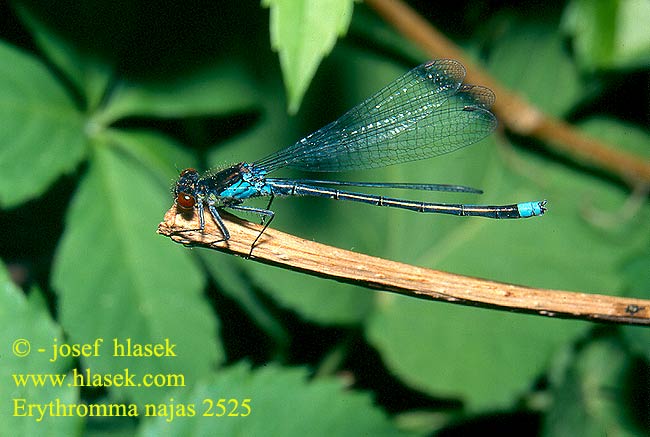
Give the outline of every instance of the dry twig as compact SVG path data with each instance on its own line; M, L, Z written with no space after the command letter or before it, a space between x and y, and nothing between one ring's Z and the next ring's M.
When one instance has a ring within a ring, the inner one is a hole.
M251 258L256 261L306 273L366 287L388 291L419 298L526 313L531 313L551 317L571 318L642 325L650 325L650 301L593 294L530 288L480 279L412 266L340 249L306 240L271 229L267 229L256 245ZM174 205L166 214L164 220L159 226L158 233L169 237L175 241L186 245L201 246L241 256L248 256L251 245L261 230L260 225L244 221L224 212L222 216L231 234L229 242L219 241L223 236L207 213L204 233L198 230L198 214L181 215Z

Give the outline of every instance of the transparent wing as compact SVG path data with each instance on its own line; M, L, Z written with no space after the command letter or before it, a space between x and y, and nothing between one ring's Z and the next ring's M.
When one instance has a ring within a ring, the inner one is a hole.
M496 126L496 118L489 110L495 99L491 90L483 87L463 84L465 69L459 62L452 60L437 60L416 67L346 113L342 117L292 145L253 164L269 172L284 166L311 171L338 171L373 168L432 157L450 152L478 141L491 133Z
M344 186L399 189L407 189L431 191L460 192L482 194L482 190L466 186L446 184L426 184L404 183L361 182L351 181L322 180L308 179L301 178L297 180L282 178L266 178L265 180L270 183L278 183L288 185L296 184L318 185Z

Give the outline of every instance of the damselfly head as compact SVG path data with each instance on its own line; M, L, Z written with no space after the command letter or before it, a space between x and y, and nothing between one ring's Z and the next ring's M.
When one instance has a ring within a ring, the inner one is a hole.
M198 173L196 169L192 168L188 168L183 170L180 174L180 178L188 177L194 179L198 179Z
M182 209L192 209L196 203L196 194L197 184L199 177L198 173L194 168L189 168L182 171L176 184L174 192L176 204Z

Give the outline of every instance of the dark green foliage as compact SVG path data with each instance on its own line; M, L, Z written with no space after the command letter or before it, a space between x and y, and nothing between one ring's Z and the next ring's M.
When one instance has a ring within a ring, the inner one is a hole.
M150 435L388 435L439 431L461 434L504 426L522 435L639 435L648 430L649 338L647 328L619 328L420 301L332 282L208 251L187 249L154 233L172 199L168 190L181 168L205 169L260 158L319 128L425 58L363 5L345 1L195 2L15 2L1 7L0 49L0 254L1 394L0 435ZM646 193L632 195L610 175L587 169L526 138L498 135L446 157L343 176L351 180L463 184L483 188L485 195L427 193L422 200L496 204L547 198L550 212L541 219L514 221L429 216L333 201L293 198L274 201L275 227L328 244L427 267L528 286L650 298L650 209ZM418 2L417 9L478 59L499 80L543 110L646 161L650 155L649 70L650 10L643 2L574 0L547 5L542 3L456 2L441 11L437 2ZM128 368L133 373L184 374L186 387L18 388L12 375L19 372L50 373L84 372L118 374ZM137 418L15 417L15 398L42 404L57 399L67 403L132 404L141 410ZM112 338L142 343L174 343L176 357L112 357ZM51 350L55 338L60 343L83 344L104 338L104 353L49 362L36 348ZM251 399L249 417L203 417L205 399ZM12 355L11 346L17 338L30 339L33 351L27 359ZM158 413L176 411L175 419L143 417L145 404L159 405ZM180 404L197 406L195 417L182 417Z

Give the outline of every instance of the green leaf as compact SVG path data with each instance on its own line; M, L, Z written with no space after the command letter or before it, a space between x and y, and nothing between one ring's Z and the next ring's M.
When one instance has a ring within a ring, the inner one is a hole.
M492 184L479 184L489 193L502 193L499 199L528 200L542 195L549 199L549 211L544 217L514 222L457 219L456 227L444 231L437 220L437 238L431 233L429 250L414 261L417 264L453 272L518 284L579 291L615 294L622 288L618 267L647 237L649 227L644 213L639 213L628 226L638 231L612 237L607 230L595 228L580 213L588 198L597 199L597 208L616 209L625 202L625 195L612 186L596 179L575 174L557 165L520 159L520 168L545 184L534 190L529 182L516 178L492 158L482 162L492 175L487 178ZM587 327L586 323L550 319L429 303L395 296L385 296L368 325L368 336L392 370L410 385L438 396L460 397L474 408L496 408L509 405L529 388L532 380L542 373L553 354ZM411 226L415 235L422 235L424 230ZM418 245L413 245L411 250L418 253Z
M374 53L392 53L399 54L401 60L410 60L414 66L424 60L431 59L431 54L427 52L425 48L403 34L397 29L391 26L387 26L385 20L371 8L361 6L355 10L348 32L357 40L372 41L373 49Z
M183 148L181 144L158 132L153 131L114 129L110 128L105 133L107 139L139 162L143 169L147 169L160 181L161 185L167 188L175 182L181 170L189 167L196 168L198 163L196 157L192 156L188 150ZM170 204L174 201L170 196L169 200Z
M239 65L224 64L204 68L204 69L181 75L172 80L148 81L123 81L118 84L101 112L94 119L101 124L108 125L121 118L136 116L142 116L168 118L180 118L194 116L221 115L239 112L252 108L255 104L255 95L250 86L251 81L246 79L246 74Z
M615 145L622 150L646 159L650 159L650 136L647 131L631 123L607 117L598 116L586 119L580 123L580 128L585 130L591 136L598 138Z
M573 0L568 5L563 16L563 29L573 37L574 48L577 58L583 67L589 70L597 69L628 68L642 68L650 66L650 31L647 26L639 25L650 20L650 3L644 0Z
M350 23L353 7L353 0L263 0L263 5L271 9L270 23L271 43L273 49L279 52L281 66L283 73L288 96L289 113L296 112L322 58L331 51L338 37L344 35Z
M207 435L294 436L304 435L315 436L350 435L395 436L400 434L387 418L383 412L374 406L369 395L346 390L341 381L326 379L308 380L308 371L299 368L289 369L272 364L251 371L248 365L237 364L196 385L192 391L186 390L175 395L173 399L175 407L192 405L196 413L194 417L177 417L172 422L163 417L145 421L138 436L181 435L190 437ZM222 418L215 415L223 414L218 405L221 398L226 411Z
M647 381L648 367L642 370L629 355L614 338L603 338L590 342L574 359L570 361L560 376L552 381L553 403L544 421L544 435L552 436L599 435L634 436L646 435L650 410L647 404L630 405L629 401L634 398L647 399L647 386L639 385L638 381ZM645 426L637 422L631 408L637 408L646 422ZM645 376L639 373L645 371Z
M527 100L547 113L558 117L564 115L585 97L587 89L580 77L578 69L564 47L563 40L553 25L543 23L526 21L514 21L505 33L500 36L490 56L488 65L490 72L506 86L524 95Z
M278 319L259 297L250 281L241 273L247 261L240 258L225 254L219 254L209 250L201 250L199 253L209 273L212 277L220 290L238 302L242 309L248 313L249 317L282 348L288 346L290 342L288 333Z
M155 234L155 229L170 201L168 195L144 170L107 143L99 143L96 148L90 167L75 196L67 218L67 226L55 260L53 283L60 296L61 322L74 343L90 343L99 337L105 341L102 356L83 358L83 365L95 372L121 373L126 368L139 376L148 373L183 374L189 385L223 359L223 352L215 336L217 329L215 319L202 295L204 283L203 276L185 249ZM136 343L148 344L169 342L176 345L176 357L112 357L113 338L122 343L129 338ZM112 388L113 396L130 398L140 402L156 399L165 389L134 390L128 387L116 388Z
M587 210L595 208L616 213L626 202L626 194L604 181L574 172L560 165L537 160L533 156L509 151L509 167L495 157L471 158L476 166L468 175L484 174L485 182L474 184L471 175L466 182L486 189L487 203L530 200L543 197L549 199L549 211L545 216L528 220L495 221L454 218L455 227L436 217L436 230L427 233L422 227L401 225L400 229L411 229L415 235L429 235L430 249L422 253L417 242L410 244L411 253L420 254L413 263L443 270L512 283L547 288L611 294L620 293L623 285L619 272L619 266L647 240L650 229L647 204L627 221L627 232L599 227L590 222ZM438 396L460 397L474 408L495 408L509 405L530 387L531 381L542 373L553 354L588 326L583 323L428 303L395 296L385 296L368 325L368 336L391 369L410 385ZM441 168L436 174L445 174ZM406 244L401 250L410 250Z
M39 289L32 290L27 298L12 282L4 265L0 262L0 323L3 328L0 332L0 344L2 348L0 363L0 377L3 387L2 394L4 398L0 410L0 429L10 430L13 436L29 436L42 434L43 427L47 425L48 435L57 436L65 436L74 435L81 424L80 417L68 417L63 420L54 420L49 413L42 417L36 412L29 413L29 405L36 404L46 407L48 403L59 401L64 404L78 403L79 392L77 388L64 384L60 386L46 383L37 387L28 380L26 386L16 382L24 376L54 374L64 375L71 365L70 358L62 358L49 362L53 357L53 345L65 343L61 328L52 321ZM18 345L20 351L27 351L27 345L21 341L26 340L30 349L26 356L17 356L12 348ZM39 352L41 348L46 352Z
M380 352L386 365L402 380L410 386L429 393L434 396L461 399L472 409L496 409L510 407L515 397L524 395L530 387L531 381L543 373L550 357L580 330L580 325L575 322L556 320L543 320L530 316L484 310L444 304L436 304L397 296L385 295L381 300L367 327L369 339Z
M89 52L84 52L80 50L71 42L59 35L38 19L22 4L14 2L17 10L24 23L34 36L36 42L48 57L75 85L86 102L88 108L91 112L99 106L112 77L112 68L104 61Z
M31 56L0 41L0 119L3 125L0 134L0 205L8 207L17 205L41 194L61 175L74 169L85 154L86 140L84 129L85 120L63 88L50 73L45 66Z
M251 266L249 270L254 276L255 284L268 293L283 307L298 311L303 318L325 324L354 324L364 319L372 309L374 292L360 287L356 287L329 280L263 265L258 266Z
M629 254L627 258L621 261L622 295L644 299L650 298L650 249L649 238L642 233L647 224L634 220L635 216L640 214L639 208L643 208L646 203L641 199L639 205L634 207L623 205L620 209L606 212L607 222L614 223L613 228L628 238L638 235L639 250ZM600 138L617 145L622 149L648 159L650 155L650 137L647 132L633 125L619 121L600 117L595 117L587 120L581 124L582 128L595 138ZM631 326L621 326L621 331L630 348L650 361L650 331L647 327ZM637 233L640 228L641 232Z

